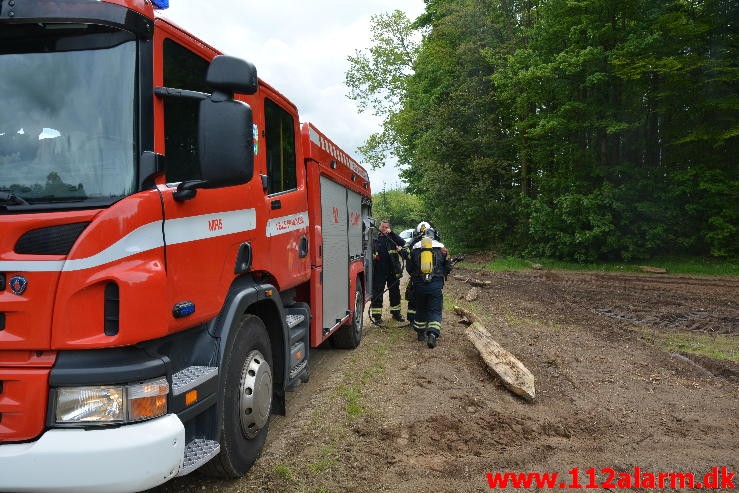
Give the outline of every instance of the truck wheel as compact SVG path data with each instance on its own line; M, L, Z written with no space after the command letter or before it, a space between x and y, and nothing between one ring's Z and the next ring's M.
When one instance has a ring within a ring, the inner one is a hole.
M342 349L353 349L359 346L362 337L363 327L364 303L364 297L361 280L357 279L354 301L354 316L351 324L339 328L333 335L331 340L334 347Z
M222 409L220 441L220 453L204 466L204 472L220 477L235 478L243 476L259 456L263 447L268 429L273 391L272 356L269 338L264 323L257 316L245 315L241 320L241 324L233 336L225 354L223 370L225 374L224 386L222 390Z

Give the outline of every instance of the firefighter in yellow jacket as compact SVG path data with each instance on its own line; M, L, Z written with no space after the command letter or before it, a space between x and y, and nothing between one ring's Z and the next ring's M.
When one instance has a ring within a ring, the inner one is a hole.
M435 239L435 232L433 228L425 227L421 239L412 245L406 267L413 285L413 298L416 312L412 327L418 332L418 341L426 341L429 348L434 348L440 335L443 305L443 288L445 280L452 268L452 264L448 258L448 252L442 243ZM417 229L421 229L421 223Z

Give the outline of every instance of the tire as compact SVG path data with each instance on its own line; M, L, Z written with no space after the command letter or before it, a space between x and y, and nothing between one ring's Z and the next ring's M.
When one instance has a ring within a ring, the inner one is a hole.
M273 393L272 355L269 337L265 326L261 319L252 315L244 315L238 328L229 338L229 345L225 353L223 370L226 374L221 392L221 408L220 453L202 468L204 473L225 478L237 478L244 475L260 455L267 436Z
M364 295L360 279L356 279L356 285L354 301L354 316L351 323L338 329L331 338L332 347L343 349L353 349L359 346L362 337L363 327L364 305Z

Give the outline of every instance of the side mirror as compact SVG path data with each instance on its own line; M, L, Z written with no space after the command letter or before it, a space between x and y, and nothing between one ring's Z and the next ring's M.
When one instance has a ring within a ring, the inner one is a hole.
M215 91L200 102L198 143L201 174L201 180L181 182L175 195L176 200L187 200L194 197L197 188L217 188L239 185L249 182L253 175L254 162L253 145L253 116L251 107L244 102L233 100L234 92L252 94L256 92L258 85L256 68L246 61L233 57L221 55L214 58L207 71L206 81Z
M200 102L199 131L199 148L201 175L205 188L213 188L233 186L246 183L252 179L254 166L253 143L253 118L251 108L245 103L233 100L215 101L211 98Z
M257 91L258 85L257 71L254 65L244 60L234 57L223 55L219 55L214 58L209 66L206 76L206 83L218 91L222 91L233 96L233 92L237 92L245 94L253 94Z

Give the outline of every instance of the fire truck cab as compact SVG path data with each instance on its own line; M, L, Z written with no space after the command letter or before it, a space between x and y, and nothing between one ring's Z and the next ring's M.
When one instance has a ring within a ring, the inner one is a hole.
M271 413L285 413L285 391L308 379L311 350L329 340L337 348L355 348L361 340L365 296L371 284L371 196L368 173L310 122L301 124L296 106L258 77L253 64L225 55L156 14L150 0L0 0L0 292L0 491L141 491L204 466L208 473L231 478L243 475L262 452Z

